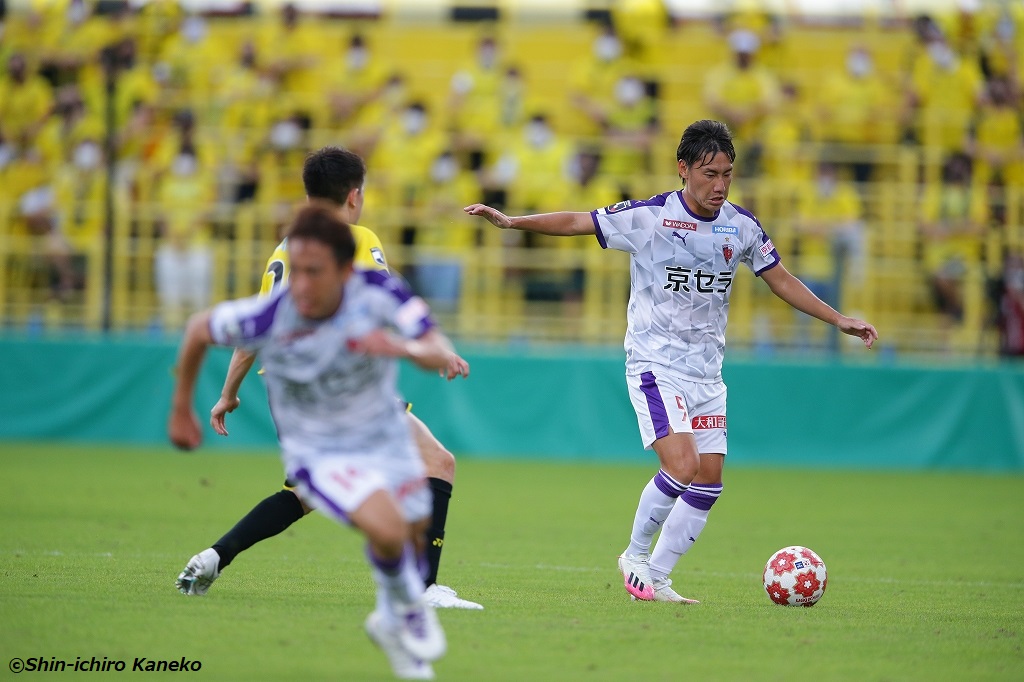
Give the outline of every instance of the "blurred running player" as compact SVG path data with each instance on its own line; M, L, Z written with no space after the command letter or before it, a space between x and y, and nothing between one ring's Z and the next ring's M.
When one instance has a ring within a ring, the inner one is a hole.
M365 165L359 156L347 150L328 146L310 154L304 163L303 180L307 196L335 204L339 218L348 223L356 243L355 263L359 268L387 271L387 263L381 242L371 230L356 224L362 212ZM203 595L238 554L260 541L278 534L310 511L294 493L292 482L286 480L285 489L262 500L227 533L210 547L191 558L176 580L179 590L188 595ZM437 608L483 609L482 605L458 597L454 590L436 582L445 536L445 528L455 471L455 459L433 435L422 421L409 412L407 417L427 469L428 481L433 494L432 518L428 528L428 571L425 577L428 601ZM211 424L217 433L226 436L225 415L240 405L238 393L242 381L254 363L254 355L237 348L232 357L220 398L211 411ZM275 250L268 261L259 296L269 296L289 279L289 246L287 238Z
M426 602L417 559L424 553L431 501L423 464L397 394L397 358L407 358L423 369L436 370L449 379L468 376L470 368L436 327L422 298L413 296L401 280L382 271L354 269L355 242L348 225L339 218L333 206L316 203L302 208L289 232L291 276L289 284L270 295L225 302L191 317L178 355L177 376L168 427L171 443L189 450L201 444L201 428L193 406L195 384L207 348L213 344L235 346L260 355L287 478L296 482L298 499L340 523L358 528L367 539L367 554L377 586L377 605L365 622L368 635L386 654L397 677L428 680L434 676L430 664L446 651L445 635L433 610Z

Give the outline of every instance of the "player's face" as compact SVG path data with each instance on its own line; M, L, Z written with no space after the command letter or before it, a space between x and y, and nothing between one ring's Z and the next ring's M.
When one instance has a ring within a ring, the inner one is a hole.
M337 263L329 246L318 241L310 239L289 240L289 252L291 269L289 283L291 294L299 314L308 319L318 320L328 318L337 311L341 303L344 286L353 270L351 262L341 265Z
M703 217L713 217L726 200L731 185L733 165L725 153L719 152L709 161L701 165L700 159L692 168L682 161L678 161L678 171L685 184L683 192L688 207L696 214Z

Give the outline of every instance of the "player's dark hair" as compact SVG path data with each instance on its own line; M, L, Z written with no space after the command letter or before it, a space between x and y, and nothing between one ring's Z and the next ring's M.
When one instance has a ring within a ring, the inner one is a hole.
M320 199L330 201L338 205L343 205L352 189L362 187L365 179L366 169L364 162L357 154L337 146L326 146L316 151L309 153L304 162L302 175L304 187L307 195L310 199Z
M290 240L308 239L322 243L330 248L338 265L343 266L353 261L355 254L355 242L350 226L339 218L335 207L323 201L312 201L299 210L287 235Z
M693 123L685 129L677 149L677 161L683 161L691 168L709 163L718 152L725 153L731 162L735 161L736 154L732 138L732 133L725 124L719 121L704 119Z

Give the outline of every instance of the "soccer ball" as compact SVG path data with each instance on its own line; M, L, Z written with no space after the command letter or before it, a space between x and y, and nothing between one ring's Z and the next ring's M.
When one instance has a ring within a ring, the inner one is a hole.
M790 546L775 552L767 562L763 575L764 588L770 599L777 604L786 605L812 606L822 597L827 585L827 576L825 564L815 552L803 546Z

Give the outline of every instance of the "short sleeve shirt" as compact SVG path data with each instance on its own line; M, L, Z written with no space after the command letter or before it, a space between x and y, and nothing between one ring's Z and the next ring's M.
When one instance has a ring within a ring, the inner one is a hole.
M756 218L746 210L727 201L713 218L697 216L685 205L681 190L654 196L647 200L628 200L591 212L600 246L631 253L631 290L627 313L627 330L624 343L627 375L636 375L661 369L686 376L697 382L720 381L731 287L740 262L758 275L780 263L778 252Z
M218 344L244 348L257 353L263 365L271 410L286 461L290 455L315 456L321 454L386 454L387 445L408 436L408 423L398 398L396 359L351 352L347 343L379 328L390 328L407 338L418 338L435 326L424 300L412 294L401 279L382 271L356 270L347 282L341 306L335 314L325 320L308 320L299 314L286 286L267 296L258 296L221 303L213 308L210 323L211 338Z

